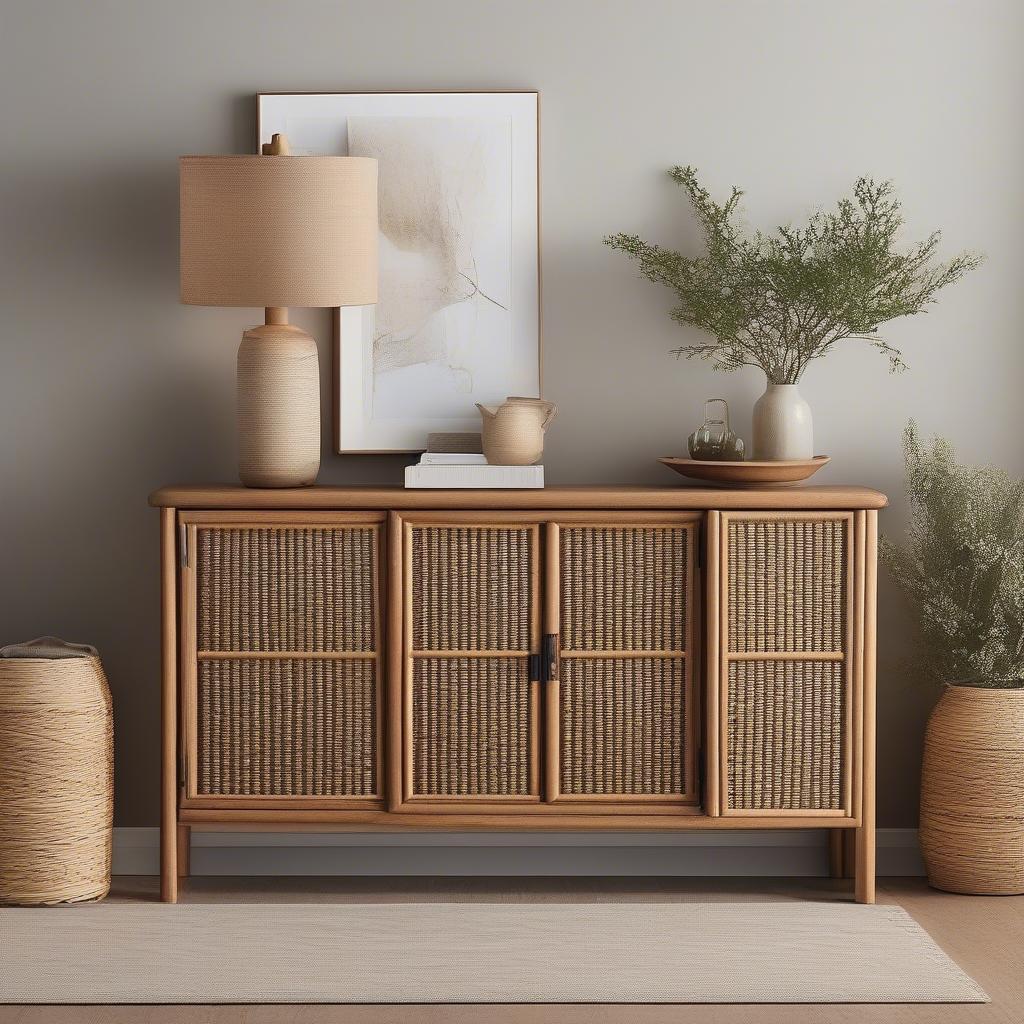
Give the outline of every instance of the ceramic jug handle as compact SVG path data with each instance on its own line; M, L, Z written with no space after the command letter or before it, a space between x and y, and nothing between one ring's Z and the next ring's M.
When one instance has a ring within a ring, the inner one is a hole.
M557 414L557 407L552 404L540 428L544 431L552 421L553 421Z

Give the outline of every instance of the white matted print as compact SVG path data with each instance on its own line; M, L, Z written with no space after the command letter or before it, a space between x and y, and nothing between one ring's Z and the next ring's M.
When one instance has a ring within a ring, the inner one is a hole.
M509 395L539 396L540 381L537 93L264 94L258 97L260 144L279 131L288 135L293 152L376 157L379 161L380 272L378 305L342 308L336 320L335 447L340 452L422 451L430 431L479 431L480 420L475 403L496 404Z

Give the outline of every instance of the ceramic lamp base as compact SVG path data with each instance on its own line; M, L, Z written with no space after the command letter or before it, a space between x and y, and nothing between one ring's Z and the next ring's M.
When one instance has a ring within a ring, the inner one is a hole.
M245 331L238 351L237 372L237 405L240 479L245 486L275 488L307 486L315 483L320 463L320 399L318 351L314 339L300 329L283 322L269 323ZM271 317L268 310L268 319L282 320L283 316Z

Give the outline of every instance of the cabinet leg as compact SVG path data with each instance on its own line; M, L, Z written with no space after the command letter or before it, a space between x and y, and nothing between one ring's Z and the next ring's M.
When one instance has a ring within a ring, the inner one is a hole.
M855 899L858 903L871 904L875 903L875 825L873 819L856 829Z
M191 826L178 824L177 829L177 874L178 878L187 877L190 873L190 850Z
M161 512L161 615L162 619L161 662L161 900L170 903L177 902L177 646L176 618L177 602L177 571L175 509L163 508Z
M845 877L845 829L827 829L828 840L829 876L834 879Z
M163 819L161 827L161 901L168 903L176 903L178 892L178 865L177 830L175 820L175 809L172 807L169 813L165 805Z
M866 511L865 520L864 624L862 727L862 786L860 826L856 830L855 898L858 903L871 904L875 902L876 849L876 661L876 617L877 511Z

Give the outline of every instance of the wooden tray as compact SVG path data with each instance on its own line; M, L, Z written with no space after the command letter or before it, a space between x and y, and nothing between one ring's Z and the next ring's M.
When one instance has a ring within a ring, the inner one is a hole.
M681 475L694 479L737 487L796 483L807 479L830 461L830 456L816 456L808 460L780 461L709 461L684 458L662 458L658 460Z

